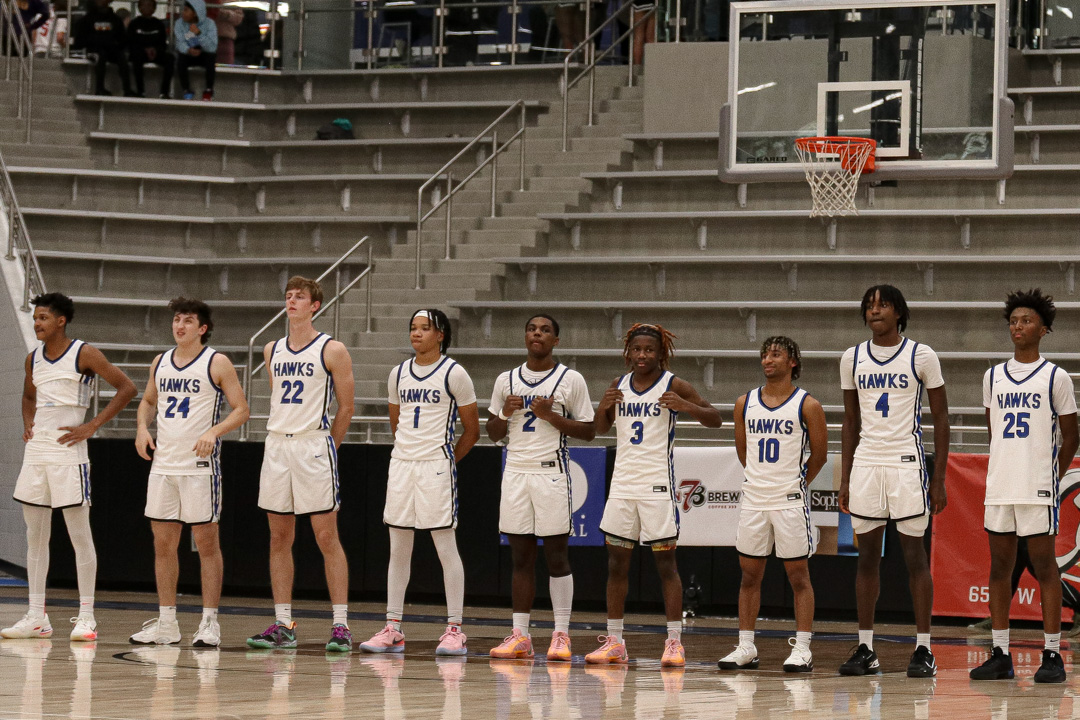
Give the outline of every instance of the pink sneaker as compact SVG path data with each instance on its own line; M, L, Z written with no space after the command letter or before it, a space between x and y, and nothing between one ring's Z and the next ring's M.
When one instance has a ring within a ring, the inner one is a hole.
M521 634L520 630L514 629L511 636L506 637L501 644L491 650L489 654L491 658L498 659L520 659L533 658L534 655L530 636Z
M571 645L569 636L565 633L561 632L554 632L547 653L547 659L550 661L560 661L569 662L571 659Z
M465 634L461 631L459 627L452 625L448 625L445 632L440 638L440 642L436 649L436 655L463 655L467 654L466 642L467 638Z
M403 653L405 646L405 639L403 634L399 630L395 630L392 625L387 624L383 629L366 642L360 644L359 647L362 651L373 653Z
M602 643L598 649L586 655L585 658L586 663L593 664L625 664L629 661L626 647L624 643L619 641L615 636L601 636L597 639Z
M665 649L662 656L661 663L661 667L684 667L686 662L685 659L685 650L679 639L669 638L665 644Z

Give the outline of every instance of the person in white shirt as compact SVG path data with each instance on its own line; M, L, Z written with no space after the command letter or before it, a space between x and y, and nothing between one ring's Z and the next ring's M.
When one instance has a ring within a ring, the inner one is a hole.
M972 680L1012 679L1014 674L1009 647L1009 611L1012 595L1011 579L1019 537L1026 538L1031 565L1039 583L1044 630L1044 646L1041 665L1033 677L1036 683L1063 683L1067 679L1060 649L1062 590L1055 545L1060 501L1060 478L1067 472L1080 443L1073 383L1067 372L1040 356L1040 341L1051 329L1057 311L1052 298L1035 289L1013 292L1006 298L1004 314L1014 347L1014 358L990 368L983 377L983 394L990 444L986 488L984 526L989 538L991 561L989 584L989 601L992 623L992 649L990 659L969 672Z
M501 483L500 529L509 539L513 564L512 585L513 633L489 653L493 659L533 658L529 619L535 594L535 568L538 538L543 539L555 625L547 655L549 661L571 661L569 629L573 590L573 580L568 555L568 541L572 531L572 500L567 437L588 441L594 439L593 410L586 383L580 373L555 361L552 353L559 343L559 324L551 315L540 314L528 319L525 329L526 363L499 375L493 389L486 426L487 435L494 443L507 439L505 465Z
M446 314L436 308L416 311L410 319L410 341L416 355L392 369L388 378L389 419L394 438L388 477L383 521L389 527L390 545L387 585L387 625L359 648L372 653L404 653L405 637L401 630L404 598L411 571L411 559L415 530L429 530L442 566L447 603L448 624L435 651L437 655L466 655L466 635L461 631L464 597L464 572L456 541L458 501L457 484L457 464L479 440L479 418L474 385L466 370L445 354L452 341L452 329ZM460 438L455 439L458 416L463 426Z
M172 331L176 347L156 357L138 411L138 426L135 444L139 456L152 462L147 488L146 516L150 519L154 540L156 576L160 613L129 639L134 644L175 644L182 639L176 615L176 588L179 572L177 552L184 523L189 525L198 553L202 579L203 615L191 645L198 647L217 647L220 643L220 629L217 616L223 577L223 563L218 530L221 508L220 437L240 427L249 417L248 403L231 360L207 346L214 327L210 307L198 300L178 297L168 303L173 312ZM223 397L232 409L224 419L219 416ZM156 421L157 435L156 443L149 429L150 421Z
M842 430L842 474L838 500L841 510L851 515L852 528L858 539L859 557L856 579L859 644L854 654L838 670L845 676L880 672L880 664L873 648L874 614L880 586L880 558L885 525L890 519L895 522L908 572L917 632L916 647L907 667L908 677L931 677L936 675L936 662L930 648L933 583L923 539L931 516L940 513L946 506L945 478L949 446L948 402L938 359L932 348L902 336L911 315L901 290L890 285L875 285L865 292L860 305L861 317L872 333L871 339L845 351L839 364L845 411ZM928 478L922 439L922 395L925 388L934 424L934 473Z
M760 606L760 590L768 555L773 551L782 560L795 597L796 634L793 649L782 668L788 672L811 672L813 667L810 643L814 611L814 596L807 561L815 547L813 528L810 521L809 486L826 462L828 438L825 414L820 403L792 382L801 376L801 356L798 344L786 336L767 337L759 351L766 383L737 399L734 412L736 450L745 471L736 544L742 573L739 597L739 645L717 663L721 669L755 669L760 664L754 639L756 619Z

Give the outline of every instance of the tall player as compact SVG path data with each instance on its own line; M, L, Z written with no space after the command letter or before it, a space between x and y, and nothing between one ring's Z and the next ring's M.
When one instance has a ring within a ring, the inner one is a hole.
M94 605L97 559L89 521L90 481L87 440L126 406L138 391L132 381L97 349L82 341L68 338L66 331L75 314L72 299L59 293L48 293L32 299L34 332L42 344L26 357L22 406L24 458L13 496L22 506L27 529L27 571L29 590L29 610L16 624L0 631L3 638L49 638L53 631L45 610L45 588L49 562L49 544L53 509L63 509L64 519L75 552L80 608L69 638L73 641L94 641L97 637ZM115 389L114 397L92 420L84 421L94 375L98 375Z
M819 402L793 383L801 375L801 356L798 344L790 338L780 336L767 338L759 351L766 384L737 399L734 412L736 450L745 471L736 548L739 553L742 576L739 597L739 645L717 663L721 669L757 669L759 661L754 640L756 618L760 607L760 589L768 555L774 550L784 566L794 593L796 628L793 651L783 665L786 672L810 672L813 668L810 645L814 608L814 595L806 562L814 550L808 487L827 460L827 431L825 415Z
M880 672L880 664L873 648L874 611L879 593L881 548L886 523L891 518L896 524L908 573L917 630L917 645L907 668L908 677L930 677L936 675L936 662L930 648L930 635L933 587L923 538L931 516L940 513L946 505L945 477L949 444L948 403L938 357L930 347L902 336L911 315L902 292L889 284L869 287L860 303L862 319L872 332L871 339L845 351L839 363L845 410L842 433L842 471L839 503L842 511L850 513L859 548L856 589L860 644L851 658L838 669L842 675L861 675ZM922 392L925 387L934 423L935 464L932 480L927 479L921 429Z
M214 327L210 308L201 301L179 297L168 303L173 312L172 331L176 347L156 357L138 411L138 428L135 443L138 455L152 462L148 483L145 515L150 519L154 540L156 580L159 599L159 615L130 637L132 644L178 644L182 637L176 615L176 588L179 572L177 552L184 523L189 525L199 555L203 601L203 615L191 645L198 647L217 647L220 643L220 629L217 616L223 576L223 562L217 527L221 510L220 437L240 427L249 417L248 404L233 364L223 355L207 346ZM219 416L223 394L232 409L222 421ZM156 417L157 441L152 437L148 426Z
M1026 537L1031 563L1040 586L1044 631L1044 648L1041 665L1033 680L1040 683L1062 683L1067 679L1060 651L1061 584L1055 548L1060 500L1059 480L1067 471L1080 443L1073 383L1065 371L1040 356L1040 340L1050 331L1057 311L1051 297L1036 289L1008 294L1004 313L1014 347L1014 358L988 369L983 380L983 397L989 433L990 451L986 487L984 524L989 538L991 561L989 589L993 647L990 659L969 672L972 680L1011 679L1014 675L1009 646L1009 609L1012 595L1011 574L1016 558L1018 537ZM1059 424L1061 433L1060 448L1056 437Z
M493 442L508 438L506 459L502 480L500 510L500 531L508 536L513 560L512 591L513 633L489 653L494 658L533 658L529 618L535 594L535 568L538 538L543 539L555 625L547 655L548 660L568 662L571 658L569 627L574 583L568 556L568 540L572 530L572 503L566 437L587 441L594 439L593 410L585 380L580 373L556 362L551 354L559 342L559 324L549 315L541 314L528 319L525 330L527 360L522 366L501 374L495 382L485 431Z
M473 382L464 368L445 354L451 343L452 332L448 317L438 309L417 310L410 319L410 341L416 355L392 369L388 378L389 419L394 438L387 485L383 522L389 527L390 545L387 585L387 625L360 648L373 653L404 653L405 637L401 630L405 594L411 571L411 559L415 530L429 530L442 566L447 605L448 623L436 649L436 655L466 655L466 635L461 631L464 597L464 571L456 542L457 510L457 464L479 440L479 418ZM455 424L460 414L463 433L455 442Z
M291 609L294 568L292 552L297 516L308 515L321 554L333 611L331 634L325 650L333 652L350 652L353 644L347 617L348 575L347 560L338 535L337 517L340 504L337 452L348 429L354 409L354 381L352 360L344 345L313 328L313 317L323 302L323 291L316 281L296 275L286 285L285 304L289 327L287 336L264 346L264 359L271 387L271 401L260 481L258 506L267 511L270 530L270 573L275 606L275 622L262 633L249 637L246 644L254 648L293 648L298 644ZM336 395L338 408L331 423L328 412Z
M672 454L677 414L685 413L709 429L721 427L720 413L702 398L690 384L668 371L675 336L659 325L634 324L625 336L624 359L631 372L613 380L598 406L594 422L597 435L616 427L617 444L614 471L600 527L605 536L608 553L607 610L607 634L602 639L601 647L586 656L586 662L597 664L629 662L623 635L623 619L630 563L635 544L650 545L661 581L667 621L668 636L661 662L662 666L685 666L685 653L681 640L683 590L676 565L675 551L679 528Z

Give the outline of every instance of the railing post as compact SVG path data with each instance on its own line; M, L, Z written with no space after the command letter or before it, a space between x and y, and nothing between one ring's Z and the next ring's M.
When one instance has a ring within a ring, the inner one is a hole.
M451 260L451 231L452 209L452 172L448 171L447 178L446 214L445 231L445 260Z
M510 64L516 66L518 29L518 15L520 8L518 4L518 0L512 0L510 12L511 16L511 43Z
M341 297L341 265L335 271L335 296L333 322L333 332L332 337L337 338L340 332L340 319Z
M521 103L520 122L521 135L519 139L520 143L519 152L519 191L525 191L525 139L526 117L526 108L524 102Z
M268 69L273 70L275 67L276 43L276 28L278 16L277 5L277 0L271 0L270 9L270 26L269 30L270 38L270 43Z
M569 54L564 64L563 85L563 102L562 125L562 152L568 151L568 116L569 94L570 90L569 85L569 62L570 58Z
M492 134L491 186L490 209L490 217L495 218L496 214L495 210L496 206L497 182L497 169L499 149L498 142L498 133L496 129Z
M439 0L439 7L438 11L439 15L438 32L438 46L437 50L438 58L437 67L444 67L445 43L445 37L446 15L447 11L446 4L446 0Z
M421 256L422 234L423 212L423 195L424 187L422 186L418 191L417 214L416 237L415 236L416 250L415 279L415 290L421 290Z
M372 69L374 65L373 39L375 11L374 6L374 0L368 0L367 7L368 7L367 18L367 34L366 63L367 69Z
M676 0L675 21L675 43L681 43L681 19L682 15L681 6L681 0Z
M15 258L15 218L14 197L6 197L8 220L8 241L6 259L10 261Z
M28 39L27 44L27 69L26 120L26 126L25 143L29 144L31 142L32 122L33 98L33 77L34 47Z
M24 313L29 310L31 295L31 274L29 263L24 266L23 296L21 309Z
M595 65L591 65L589 71L589 87L588 110L588 126L594 126L594 110L595 88Z
M366 286L366 333L372 333L372 288L373 274L372 270L373 252L373 243L369 241Z
M298 15L298 33L296 57L297 63L297 71L303 71L303 62L305 51L304 46L305 36L306 4L305 0L301 0Z

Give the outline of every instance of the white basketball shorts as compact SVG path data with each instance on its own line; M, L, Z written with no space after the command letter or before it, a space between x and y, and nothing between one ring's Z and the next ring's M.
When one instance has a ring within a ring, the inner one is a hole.
M650 544L670 543L678 539L679 523L677 508L670 497L631 499L608 498L600 526L601 531L615 539L633 543Z
M808 508L804 507L797 507L774 510L763 510L741 509L737 533L736 548L739 553L749 557L764 558L769 556L775 547L776 558L783 560L792 560L808 558L814 553L815 541Z
M929 506L924 473L920 467L900 468L884 466L854 466L851 471L849 490L849 507L852 518L852 527L855 534L866 533L884 525L890 519L895 520L898 532L911 536L922 536L927 528L929 519Z
M50 465L24 464L18 477L13 495L14 500L24 504L59 509L84 505L90 505L90 463L72 465Z
M148 479L145 515L152 520L190 524L216 523L220 520L221 504L221 478L217 475L172 475L150 474Z
M327 434L315 433L292 436L268 433L264 447L264 456L261 470L258 506L269 513L303 515L325 513L337 510L340 505L340 497L336 448L332 437Z
M456 529L458 504L456 467L450 459L423 461L413 461L391 458L389 469L383 522L388 526L406 529L425 530Z
M572 508L570 479L568 475L557 473L544 474L504 471L501 486L499 526L500 533L544 537L571 534L571 520Z
M991 534L1014 534L1018 537L1028 537L1048 535L1056 535L1058 531L1058 508L1050 505L1020 504L986 505L984 513L984 529Z

